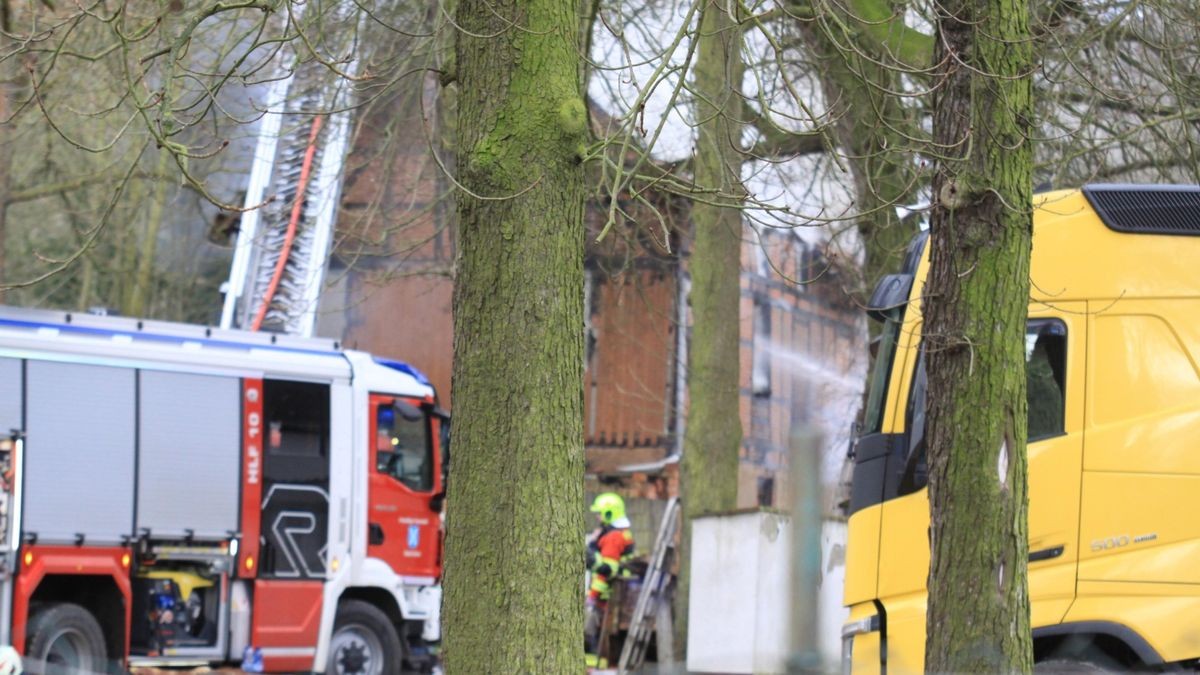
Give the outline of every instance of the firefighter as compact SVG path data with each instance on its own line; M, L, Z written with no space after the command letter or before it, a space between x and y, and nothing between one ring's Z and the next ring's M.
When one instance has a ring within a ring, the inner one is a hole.
M602 665L597 655L600 623L611 594L611 581L624 572L623 565L629 561L634 551L634 542L623 499L615 493L598 494L589 510L597 515L600 525L588 538L588 566L591 576L585 606L585 653L588 666Z

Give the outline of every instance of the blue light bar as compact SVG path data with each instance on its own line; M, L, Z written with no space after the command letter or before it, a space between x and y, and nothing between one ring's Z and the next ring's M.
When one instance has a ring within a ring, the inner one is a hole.
M406 374L411 376L421 384L427 386L432 386L428 378L419 370L413 366L404 362L381 358L382 357L373 357L374 361L381 365Z

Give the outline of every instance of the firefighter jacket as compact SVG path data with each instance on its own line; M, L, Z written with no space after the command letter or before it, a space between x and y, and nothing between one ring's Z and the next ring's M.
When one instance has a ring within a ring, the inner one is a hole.
M608 601L611 591L610 580L623 573L623 564L630 560L634 551L634 540L626 520L623 527L617 527L616 524L603 527L599 535L589 545L589 565L593 576L589 589L589 598Z

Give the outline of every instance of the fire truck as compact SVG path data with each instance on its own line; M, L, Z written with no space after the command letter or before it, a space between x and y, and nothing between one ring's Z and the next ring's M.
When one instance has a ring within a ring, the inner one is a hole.
M427 378L410 365L342 348L335 341L76 313L0 308L0 457L0 644L13 644L30 670L97 672L138 665L240 664L245 670L386 673L430 663L429 647L439 639L440 575L448 421Z

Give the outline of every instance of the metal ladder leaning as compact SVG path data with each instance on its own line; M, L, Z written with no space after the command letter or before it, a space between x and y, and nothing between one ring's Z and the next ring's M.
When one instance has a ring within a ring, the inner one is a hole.
M661 603L670 601L665 595L669 578L668 570L676 549L675 540L680 518L680 505L678 497L672 497L668 501L659 529L652 554L634 610L619 661L618 673L622 675L638 669L643 665L646 651L654 629L655 620Z

